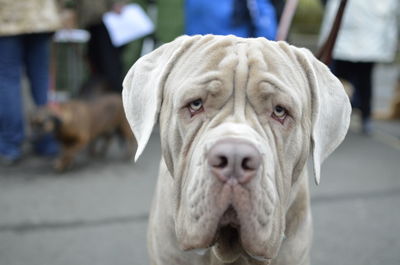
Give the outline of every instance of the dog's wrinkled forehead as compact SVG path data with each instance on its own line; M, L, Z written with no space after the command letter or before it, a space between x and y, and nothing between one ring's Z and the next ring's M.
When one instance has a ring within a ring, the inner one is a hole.
M212 39L204 38L190 46L180 57L175 63L171 72L174 82L177 82L188 77L208 75L211 79L220 73L222 74L228 71L237 71L239 66L247 66L238 70L251 70L252 74L261 73L274 75L281 80L291 82L295 80L297 83L300 75L299 71L295 71L299 67L296 56L286 43L281 42L271 42L263 38L243 40L239 38L226 38L221 39L214 35Z
M262 38L245 40L238 38L220 38L218 35L211 38L204 38L192 44L176 61L166 79L164 94L169 93L180 95L186 90L192 90L194 86L198 86L200 89L214 80L219 80L222 86L214 86L218 89L231 89L234 87L241 89L252 89L268 84L275 88L285 92L301 101L306 100L307 81L303 71L299 71L300 68L296 54L290 49L286 43L271 42Z

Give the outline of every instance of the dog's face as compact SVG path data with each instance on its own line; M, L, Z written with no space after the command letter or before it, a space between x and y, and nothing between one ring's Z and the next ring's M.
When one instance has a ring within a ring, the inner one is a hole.
M176 236L183 250L213 247L213 251L222 262L233 262L242 255L264 260L273 258L277 256L285 230L285 215L292 198L291 193L304 169L311 151L313 152L317 179L319 179L319 164L342 141L348 126L350 109L348 100L338 80L320 63L307 52L281 43L270 42L263 39L243 39L234 37L196 36L180 38L144 58L132 68L124 83L124 103L128 118L139 144L139 155L146 143L153 124L159 112L163 158L174 180L175 197L174 214ZM140 110L142 117L132 107L146 88L154 91L147 95L147 105L154 104L157 108ZM145 78L152 79L151 84L143 84Z
M34 139L38 139L45 135L49 133L54 133L56 129L59 125L60 121L59 117L48 107L46 106L44 107L40 107L34 111L29 115L29 122L32 132L32 138Z

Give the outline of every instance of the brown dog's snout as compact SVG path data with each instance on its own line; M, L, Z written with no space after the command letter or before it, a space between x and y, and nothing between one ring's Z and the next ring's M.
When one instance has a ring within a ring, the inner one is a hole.
M219 179L224 182L228 182L232 184L240 183L243 184L251 180L256 175L261 163L261 156L259 151L250 143L234 139L230 139L226 140L222 140L216 143L209 151L207 155L208 162L211 172Z

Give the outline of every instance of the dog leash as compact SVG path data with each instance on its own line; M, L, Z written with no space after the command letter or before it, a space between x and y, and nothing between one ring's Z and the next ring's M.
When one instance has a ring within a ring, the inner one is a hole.
M347 2L347 0L341 0L335 19L327 39L320 49L316 54L316 58L317 58L328 66L331 63L332 59L332 55L334 47L341 24L344 12Z
M348 0L341 0L338 10L336 14L335 19L327 39L314 56L327 65L331 64L332 58L332 54L333 50L341 24L344 12ZM279 23L277 36L276 40L286 41L287 37L292 21L298 5L298 0L287 0Z

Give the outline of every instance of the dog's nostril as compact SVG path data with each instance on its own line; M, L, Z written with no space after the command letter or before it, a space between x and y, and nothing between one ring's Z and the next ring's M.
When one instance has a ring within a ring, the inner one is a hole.
M260 167L260 162L257 156L253 157L245 157L242 161L242 162L241 166L243 170L247 170L249 171L258 169L259 165Z
M247 157L243 159L242 163L241 167L242 165L242 169L246 170L250 170L254 169L250 166L249 160L250 162L250 158Z
M213 167L221 168L225 168L228 164L228 160L227 157L223 156L219 156L218 158L219 162L218 164Z
M216 169L223 169L227 167L229 163L229 161L228 157L222 154L218 154L210 156L209 161L210 166Z

